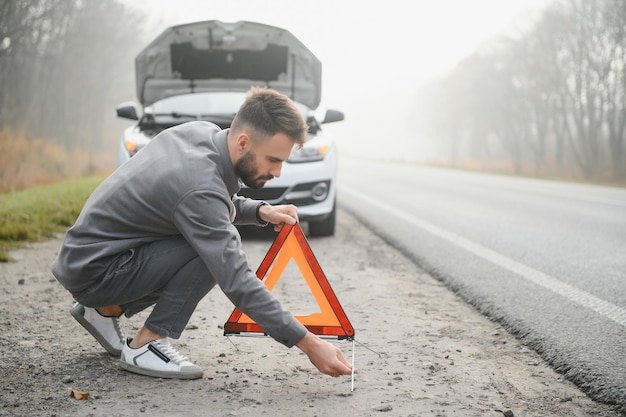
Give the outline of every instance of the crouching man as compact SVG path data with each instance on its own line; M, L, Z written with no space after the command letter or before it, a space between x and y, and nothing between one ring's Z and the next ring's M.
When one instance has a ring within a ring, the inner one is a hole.
M287 160L294 145L304 143L308 128L302 116L289 98L271 89L252 88L229 128L222 130L208 122L190 122L165 130L154 138L146 147L104 180L87 201L75 224L68 230L52 269L54 276L72 295L76 302L70 313L111 355L120 356L120 366L129 371L154 377L189 379L201 378L204 371L169 345L168 338L178 339L200 300L217 284L234 305L256 321L268 335L288 347L298 346L322 373L334 376L351 374L351 366L338 348L312 334L289 313L254 274L247 262L235 224L273 225L278 232L284 224L295 224L298 220L296 207L291 205L273 205L237 196L241 182L252 188L261 188L269 180L280 175L283 162ZM152 306L152 312L133 338L123 339L118 319L123 315L129 317Z

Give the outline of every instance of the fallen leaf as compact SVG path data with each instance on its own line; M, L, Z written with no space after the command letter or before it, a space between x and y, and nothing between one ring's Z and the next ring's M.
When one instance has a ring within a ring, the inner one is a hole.
M88 392L84 392L72 389L70 393L70 397L73 397L79 400L85 399L89 397L89 393Z

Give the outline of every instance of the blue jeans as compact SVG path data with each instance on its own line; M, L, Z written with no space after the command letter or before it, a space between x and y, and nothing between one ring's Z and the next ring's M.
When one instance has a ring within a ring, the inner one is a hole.
M128 318L154 304L153 310L144 324L147 329L162 335L173 338L179 338L199 302L215 286L215 281L208 269L193 248L181 236L147 244L127 251L115 257L101 280L79 294L74 294L75 300L87 307L121 306Z

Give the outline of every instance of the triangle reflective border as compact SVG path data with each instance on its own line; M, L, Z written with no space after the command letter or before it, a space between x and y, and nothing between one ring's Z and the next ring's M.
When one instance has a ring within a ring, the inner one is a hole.
M310 247L299 224L285 225L277 236L258 269L256 274L259 279L263 280L271 292L290 260L294 260L307 284L320 309L320 312L304 315L295 315L293 316L311 332L319 336L334 337L341 339L353 339L355 332ZM224 326L224 335L235 335L245 333L265 333L257 323L239 310L235 308Z

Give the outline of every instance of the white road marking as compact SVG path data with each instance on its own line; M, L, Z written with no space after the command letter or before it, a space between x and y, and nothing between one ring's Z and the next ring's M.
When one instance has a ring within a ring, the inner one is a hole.
M481 245L454 233L448 231L426 221L414 217L410 214L355 190L342 187L341 194L347 194L379 208L412 224L467 251L507 270L529 281L564 297L570 301L589 309L621 325L626 327L626 310L614 304L561 281L544 273L513 260Z

